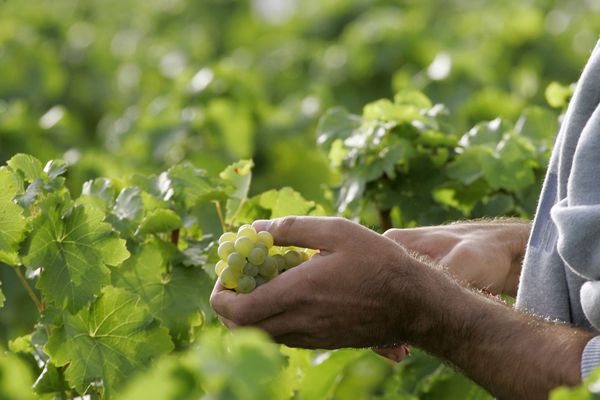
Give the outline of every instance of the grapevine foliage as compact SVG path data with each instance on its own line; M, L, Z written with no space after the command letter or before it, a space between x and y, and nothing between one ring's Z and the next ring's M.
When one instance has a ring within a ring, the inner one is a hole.
M66 187L68 170L64 162L57 160L44 165L32 156L18 153L0 169L0 182L4 189L0 197L0 260L21 277L39 311L39 320L32 333L11 341L9 349L31 364L31 376L39 375L34 388L37 395L69 397L86 394L107 399L115 398L129 378L147 367L159 356L192 346L203 328L215 319L207 302L214 282L213 264L217 261L215 233L258 216L269 218L276 215L317 212L320 207L287 188L248 198L253 162L240 160L215 178L187 163L176 165L156 176L135 175L121 180L99 178L84 183L81 196L74 198ZM223 226L216 229L210 222L220 218ZM18 363L13 356L7 356L4 363ZM203 232L204 223L211 227L211 233ZM4 303L4 295L0 293L0 303Z
M336 188L337 211L349 215L360 215L368 207L375 207L380 213L380 226L403 225L428 225L459 218L506 215L531 216L557 127L557 116L551 111L537 107L526 109L515 124L499 119L479 123L464 134L459 134L448 122L448 112L443 105L432 103L422 92L400 92L393 101L382 99L366 105L361 116L353 115L340 108L331 109L322 117L318 129L318 144L327 152L332 167L339 171L342 183Z

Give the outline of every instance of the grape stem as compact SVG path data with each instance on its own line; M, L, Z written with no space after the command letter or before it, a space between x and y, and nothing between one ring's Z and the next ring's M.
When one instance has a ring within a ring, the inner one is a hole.
M391 211L390 209L380 209L379 211L379 215L380 225L383 232L384 232L392 228Z
M180 229L176 229L171 232L171 241L176 247L178 244L180 233Z
M19 266L18 266L14 268L15 271L17 276L23 285L27 292L29 296L32 300L36 306L41 315L44 310L44 306L43 304L37 296L29 284L28 280L25 277L21 271Z
M230 230L229 229L224 219L221 206L219 201L215 201L216 212L220 222L223 232L227 232Z

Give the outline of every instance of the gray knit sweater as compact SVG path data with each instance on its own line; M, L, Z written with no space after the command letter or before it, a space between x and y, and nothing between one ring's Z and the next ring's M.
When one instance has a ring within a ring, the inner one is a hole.
M517 297L517 307L547 317L598 331L600 335L600 46L599 42L582 74L556 140L548 171L545 180L527 249ZM588 342L583 354L582 373L586 377L600 362L600 336Z

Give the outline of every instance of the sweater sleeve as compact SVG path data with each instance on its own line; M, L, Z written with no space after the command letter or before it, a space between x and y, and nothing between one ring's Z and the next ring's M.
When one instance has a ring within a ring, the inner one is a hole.
M586 345L582 354L581 371L582 379L587 378L594 370L600 366L600 336L596 336L589 341Z

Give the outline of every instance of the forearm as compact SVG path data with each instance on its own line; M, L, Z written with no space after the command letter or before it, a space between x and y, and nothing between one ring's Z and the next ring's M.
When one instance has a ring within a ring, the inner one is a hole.
M426 304L421 304L416 314L412 316L414 322L408 329L411 343L451 362L473 379L499 398L518 399L546 399L549 390L560 385L577 385L580 381L581 354L585 345L595 334L563 325L554 324L519 312L494 300L463 288L438 271L429 270L422 278L423 288L429 288L431 296L422 297Z

